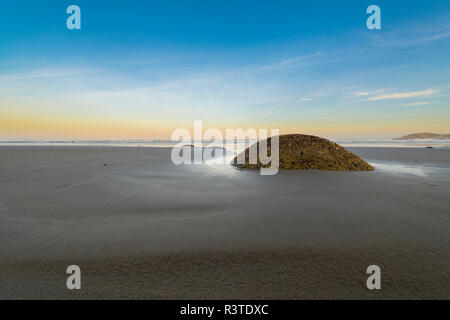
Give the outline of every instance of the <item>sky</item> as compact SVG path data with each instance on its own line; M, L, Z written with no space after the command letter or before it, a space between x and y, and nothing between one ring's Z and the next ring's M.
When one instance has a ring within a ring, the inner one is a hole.
M195 120L201 120L205 128L231 129L240 128L277 128L282 133L305 133L330 138L387 138L417 132L450 133L450 0L408 1L298 1L195 0L185 1L127 1L101 0L41 1L3 0L0 5L0 140L19 139L168 139L176 128L192 129ZM70 30L66 27L67 7L74 4L81 8L81 30ZM369 30L366 25L368 5L377 4L381 10L381 30Z

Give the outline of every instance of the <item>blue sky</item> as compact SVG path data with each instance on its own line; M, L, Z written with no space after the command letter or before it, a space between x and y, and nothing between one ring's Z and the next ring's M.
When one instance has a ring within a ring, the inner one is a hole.
M383 137L419 131L450 132L450 1L444 1L313 1L216 1L8 1L2 1L0 15L0 117L0 138L167 138L174 129L181 127L191 128L194 120L203 120L206 126L222 128L251 127L280 128L282 132L310 133L328 137ZM366 29L366 7L375 3L381 8L382 30ZM66 7L76 3L81 9L82 30L66 29Z

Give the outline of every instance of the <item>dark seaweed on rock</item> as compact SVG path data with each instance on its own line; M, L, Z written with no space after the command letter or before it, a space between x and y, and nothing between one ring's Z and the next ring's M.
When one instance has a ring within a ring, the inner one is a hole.
M319 169L318 170L353 171L374 171L373 167L358 156L347 150L343 147L329 140L315 136L298 134L289 134L279 136L279 169L286 170ZM254 169L271 166L260 164L259 153L256 164L249 164L249 147L245 151L245 164L237 164L237 157L234 158L232 163L239 168L247 168ZM267 142L268 154L271 155L271 138L267 138ZM259 151L259 141L256 146Z

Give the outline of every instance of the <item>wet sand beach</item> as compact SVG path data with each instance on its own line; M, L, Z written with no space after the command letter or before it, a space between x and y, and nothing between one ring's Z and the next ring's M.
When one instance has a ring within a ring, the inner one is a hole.
M152 299L340 299L371 298L415 299L450 299L450 150L417 148L349 148L376 167L374 172L281 171L275 176L261 176L258 171L247 171L221 165L175 165L170 162L170 148L5 146L0 148L0 299L92 299L96 298L115 299L139 298ZM72 264L80 266L82 273L82 290L67 290L65 269ZM366 267L373 264L381 266L382 290L366 289Z

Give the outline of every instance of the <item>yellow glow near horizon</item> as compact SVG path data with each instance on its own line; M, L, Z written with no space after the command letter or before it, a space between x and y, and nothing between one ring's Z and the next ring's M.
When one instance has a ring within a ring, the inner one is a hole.
M195 119L180 113L168 119L168 116L138 117L132 114L117 116L113 114L93 114L89 116L73 113L63 113L55 112L59 109L46 109L40 104L31 106L2 106L0 113L0 139L147 139L170 139L171 133L178 128L184 128L192 132ZM448 133L450 121L450 117L406 118L373 119L367 116L366 118L325 118L317 119L313 122L299 118L292 118L278 122L267 120L263 121L225 117L218 121L203 120L203 130L210 128L216 128L225 133L225 129L234 129L241 128L245 130L250 128L261 129L279 129L281 134L292 133L310 134L325 137L345 137L349 138L395 136L417 132Z
M125 118L121 119L107 116L85 117L80 116L50 115L20 111L8 111L2 110L0 114L0 139L170 139L171 133L178 128L184 128L192 132L193 128L193 122L189 120L182 121L178 120ZM450 118L426 118L421 120L409 119L383 121L379 120L375 121L343 122L322 120L315 123L263 123L236 121L203 121L203 130L210 128L216 128L224 132L227 128L232 129L241 128L246 129L250 128L261 129L279 129L281 134L292 133L299 133L316 135L326 137L365 137L370 136L377 137L391 135L395 136L415 132L423 132L448 133Z
M164 123L160 121L155 121L133 120L128 119L124 120L101 118L76 117L52 116L13 114L0 114L0 137L10 137L28 139L137 139L164 138L170 135L170 128L176 129L173 123Z

